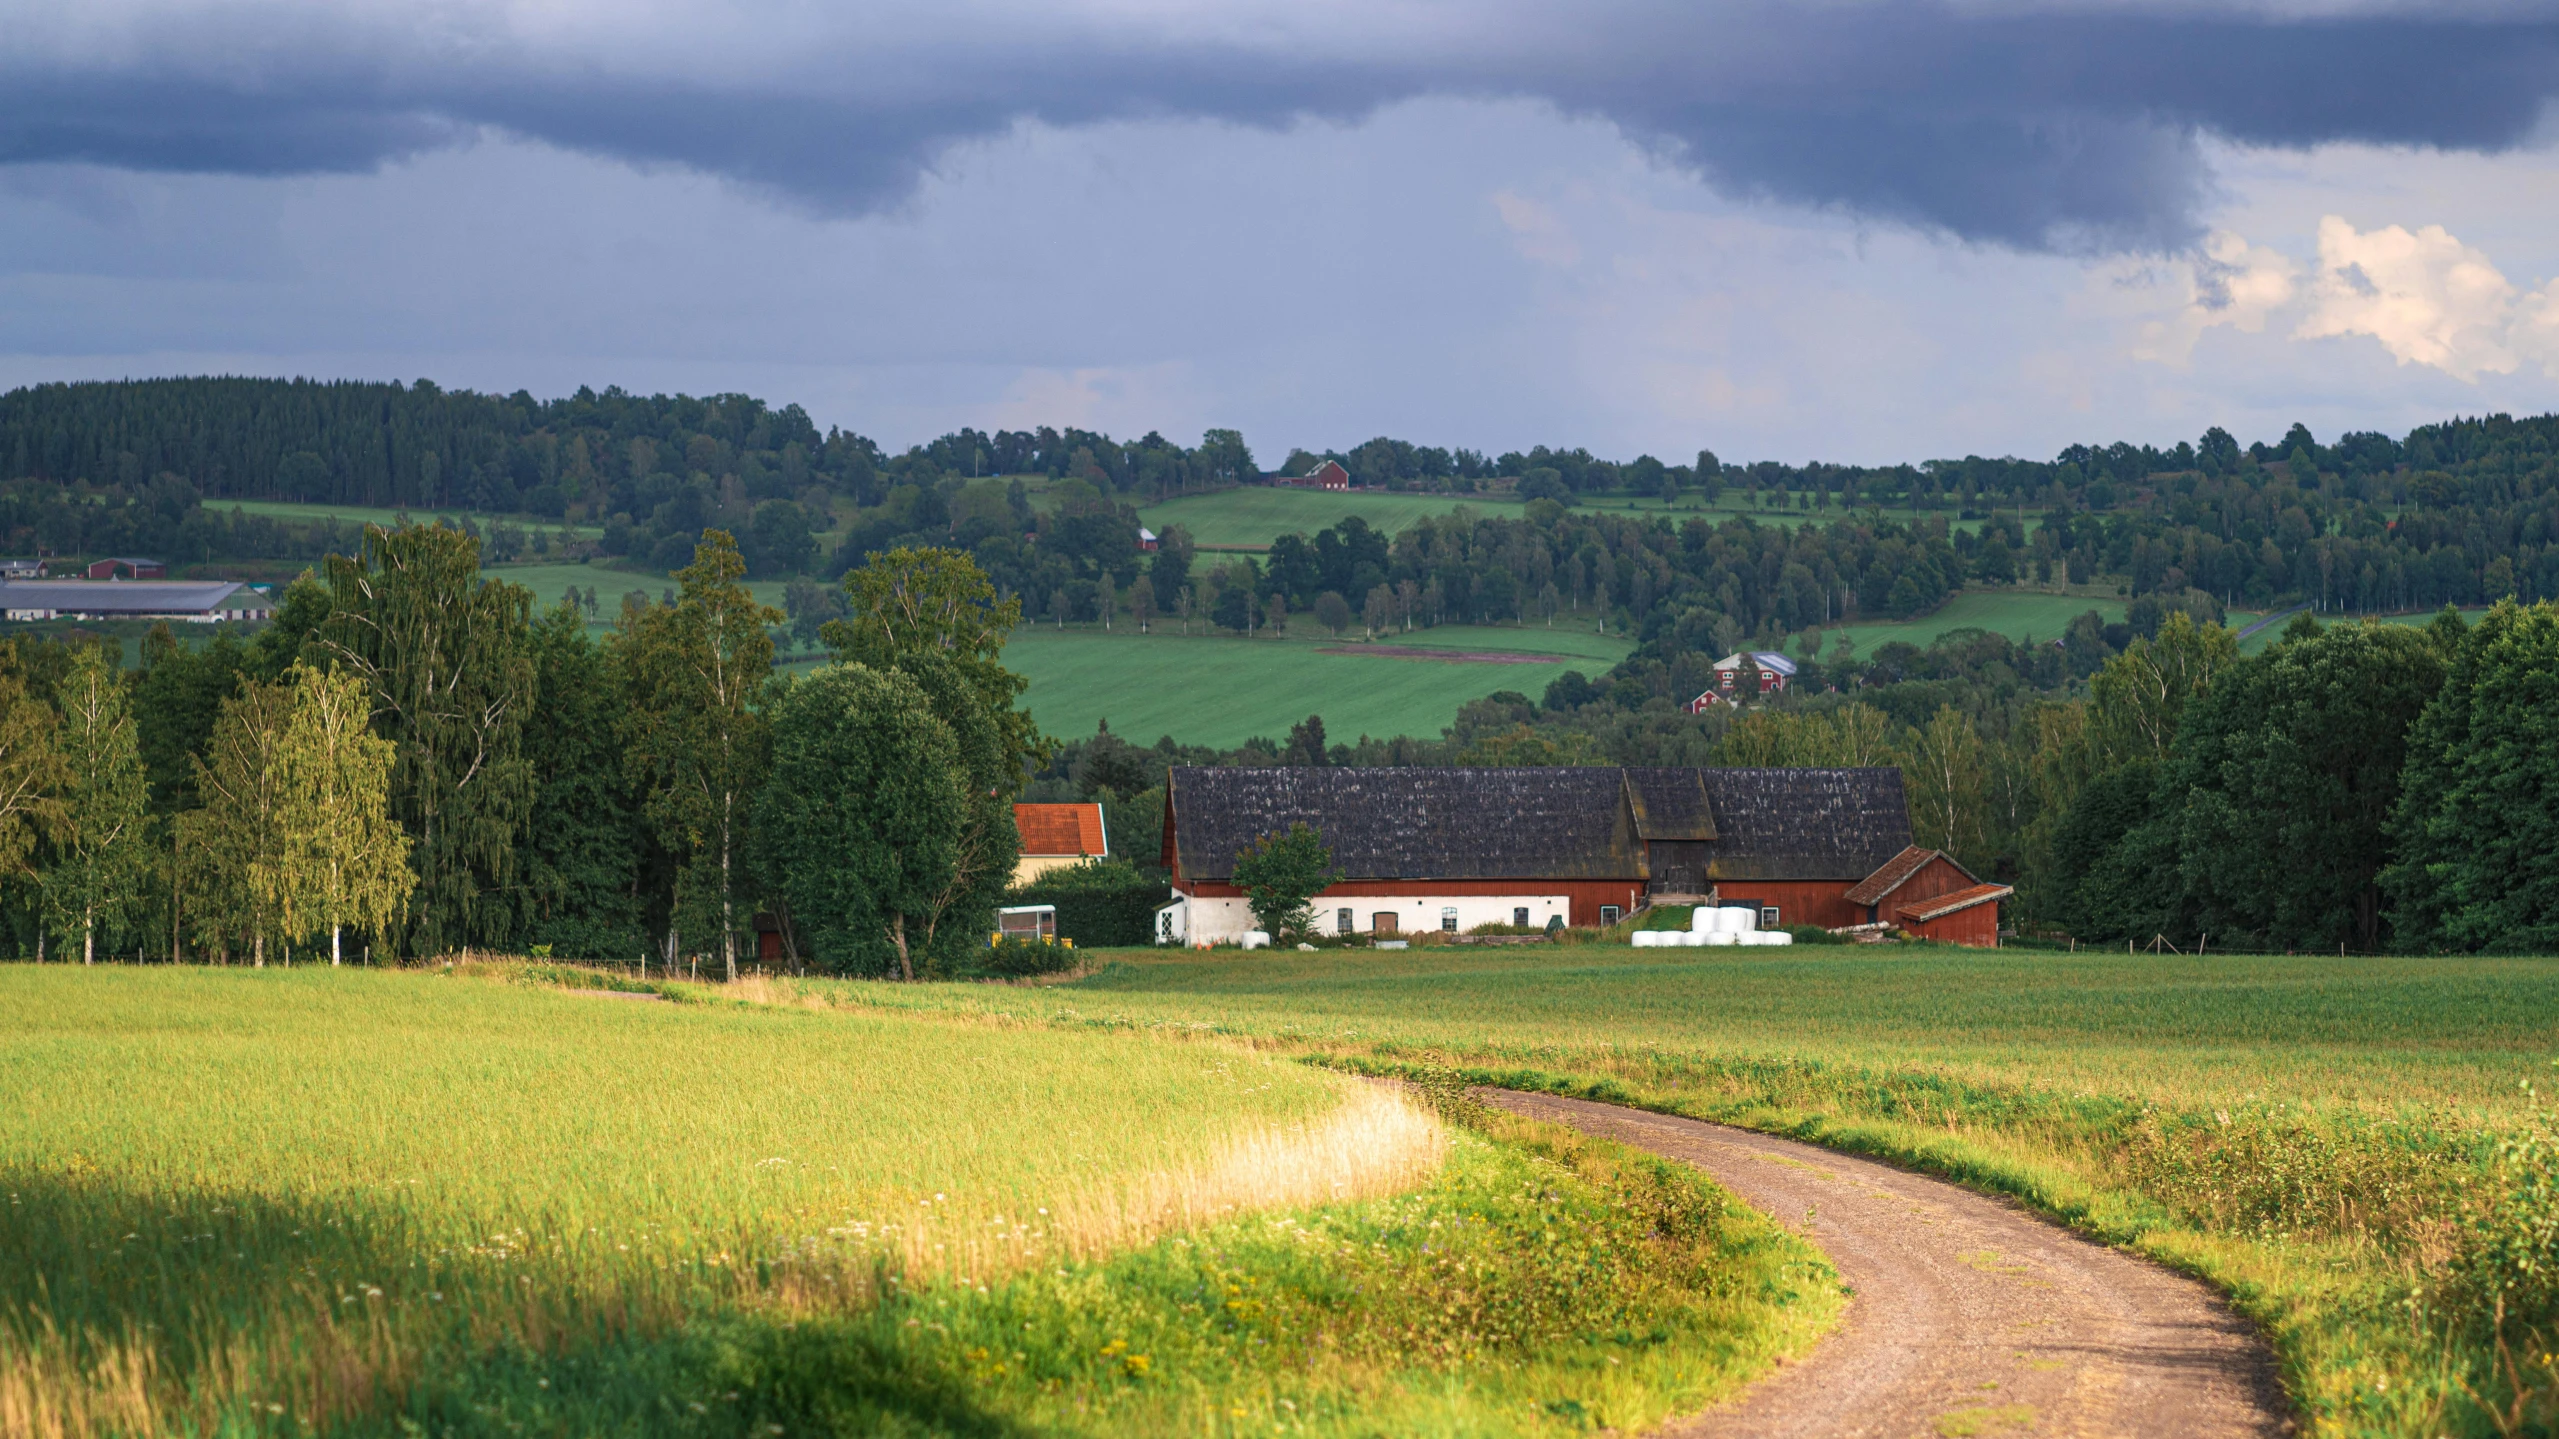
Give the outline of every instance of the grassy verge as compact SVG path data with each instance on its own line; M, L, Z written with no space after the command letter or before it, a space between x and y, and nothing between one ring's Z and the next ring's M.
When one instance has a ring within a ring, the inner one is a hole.
M1526 955L1455 949L1399 955L1121 956L1091 979L1034 994L843 986L840 1002L993 1013L1065 1026L1228 1035L1374 1072L1452 1064L1474 1080L1614 1100L1791 1135L1893 1159L2020 1199L2070 1224L2208 1278L2266 1328L2309 1427L2318 1434L2465 1435L2548 1432L2559 1419L2559 1369L2550 1358L2559 1300L2559 1148L2536 1088L2550 1079L2559 964L2549 960L2172 959L1928 952L1740 955L1556 949Z
M1801 1351L1833 1320L1842 1299L1834 1274L1807 1245L1730 1201L1687 1169L1527 1120L1477 1111L1430 1186L1396 1197L1220 1223L1104 1261L1063 1265L992 1286L945 1286L893 1295L871 1310L810 1318L734 1309L646 1340L548 1353L515 1350L416 1389L403 1409L351 1428L360 1433L961 1434L1550 1434L1639 1427L1711 1404L1780 1356Z

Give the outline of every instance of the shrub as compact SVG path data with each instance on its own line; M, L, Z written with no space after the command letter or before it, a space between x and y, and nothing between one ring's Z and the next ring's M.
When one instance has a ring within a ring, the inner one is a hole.
M1147 877L1123 860L1092 859L1046 872L1029 884L1009 892L1003 902L1007 905L1055 905L1058 935L1082 946L1135 946L1154 942L1154 912L1171 898L1167 884Z
M1066 944L1046 940L1007 938L1000 939L962 965L963 977L989 977L1016 978L1068 972L1077 965L1075 950Z

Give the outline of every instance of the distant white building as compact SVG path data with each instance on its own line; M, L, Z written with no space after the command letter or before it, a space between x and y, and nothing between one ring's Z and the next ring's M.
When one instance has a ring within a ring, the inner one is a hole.
M27 580L0 578L0 618L15 621L63 619L101 620L130 619L201 623L271 619L273 602L267 594L227 581L93 580Z

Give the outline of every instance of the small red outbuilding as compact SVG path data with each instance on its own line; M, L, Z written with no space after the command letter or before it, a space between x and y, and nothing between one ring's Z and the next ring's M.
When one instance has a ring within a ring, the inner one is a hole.
M1901 928L1913 936L1975 947L1997 947L1999 935L1999 902L2014 894L2012 886L1980 884L1901 906L1894 915Z

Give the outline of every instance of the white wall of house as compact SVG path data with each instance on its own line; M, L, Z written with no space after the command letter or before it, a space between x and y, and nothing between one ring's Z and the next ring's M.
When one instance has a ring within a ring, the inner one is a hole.
M1397 934L1452 928L1461 933L1484 923L1515 923L1519 910L1527 910L1527 923L1540 928L1557 916L1570 923L1570 897L1566 895L1323 895L1313 900L1316 933L1374 933L1377 913L1394 913ZM1240 942L1244 933L1257 926L1246 898L1177 896L1176 901L1158 912L1158 942L1203 945ZM1350 910L1350 929L1341 928L1341 910Z

